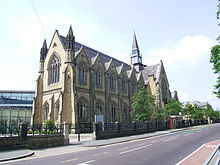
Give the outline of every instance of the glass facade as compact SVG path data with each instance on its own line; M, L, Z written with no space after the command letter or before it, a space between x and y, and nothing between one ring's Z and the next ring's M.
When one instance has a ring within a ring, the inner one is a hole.
M30 124L32 111L32 107L33 99L35 94L34 91L12 91L0 90L0 127L18 127L20 123L25 122L26 122Z

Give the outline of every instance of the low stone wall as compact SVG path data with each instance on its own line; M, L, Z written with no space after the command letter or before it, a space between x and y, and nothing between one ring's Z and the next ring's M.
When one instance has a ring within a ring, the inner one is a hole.
M93 140L96 140L105 139L119 137L135 135L146 133L148 133L161 130L165 130L167 129L166 127L160 128L155 128L143 129L127 130L121 130L109 131L105 131L103 132L98 130L97 125L94 125Z
M0 150L4 150L19 149L25 149L23 148L33 149L44 148L49 147L62 146L65 144L64 135L37 135L35 136L29 136L28 135L27 140L22 140L21 137L18 136L14 137L1 137L0 140Z

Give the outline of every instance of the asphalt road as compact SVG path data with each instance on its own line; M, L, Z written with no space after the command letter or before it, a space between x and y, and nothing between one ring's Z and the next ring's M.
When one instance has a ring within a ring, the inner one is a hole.
M8 165L14 164L19 165L58 165L56 164L71 165L170 165L175 164L191 153L205 143L219 139L220 139L220 124L216 125L204 126L194 129L182 131L150 138L142 139L116 144L96 148L84 151L76 152L65 154L45 157L37 158L31 158L8 163L4 163Z

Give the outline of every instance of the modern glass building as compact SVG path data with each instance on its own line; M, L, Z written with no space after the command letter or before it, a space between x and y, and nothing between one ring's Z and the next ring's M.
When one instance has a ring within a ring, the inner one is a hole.
M18 127L21 122L25 122L30 123L31 119L32 109L33 100L35 93L34 91L25 91L7 90L0 90L0 127Z

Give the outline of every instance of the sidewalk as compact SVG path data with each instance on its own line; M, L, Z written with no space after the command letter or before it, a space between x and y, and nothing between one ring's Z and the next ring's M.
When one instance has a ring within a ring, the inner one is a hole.
M78 141L78 135L76 134L70 134L70 144L66 146L39 149L35 150L22 150L10 151L0 152L0 162L4 161L17 159L27 157L32 155L35 157L43 157L61 154L69 153L73 152L82 151L90 149L93 149L93 147L98 147L113 144L134 140L152 137L155 136L162 135L174 132L182 131L183 130L196 128L197 126L195 127L191 127L179 129L173 129L162 131L160 131L138 135L123 137L109 139L99 140L92 140L92 134L81 134L80 136L80 140L82 141Z
M8 151L0 152L0 162L5 161L13 160L18 159L24 158L30 156L31 156L35 153L34 152L30 150L22 149L23 150Z

